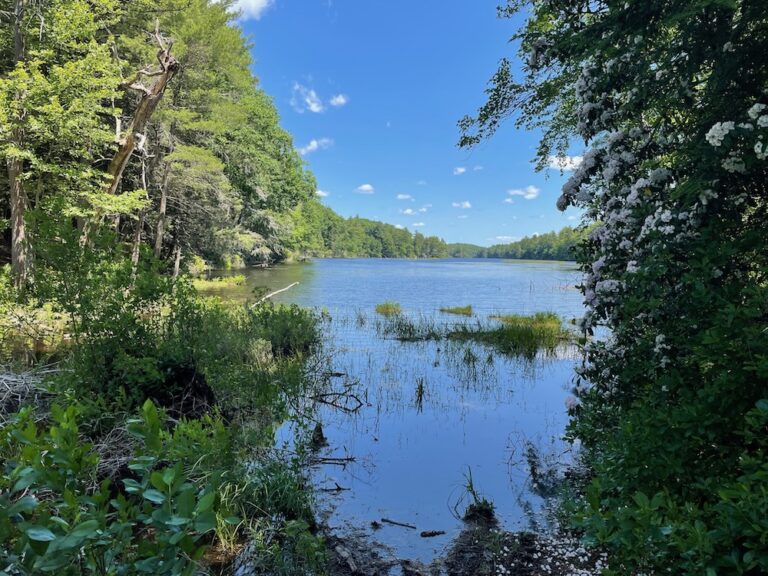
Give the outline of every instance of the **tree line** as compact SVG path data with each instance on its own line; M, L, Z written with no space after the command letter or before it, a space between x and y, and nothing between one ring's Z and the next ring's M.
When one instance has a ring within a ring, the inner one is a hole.
M514 242L494 245L486 248L470 244L449 244L451 257L468 258L490 258L571 261L576 259L575 249L579 242L585 238L586 230L566 227L559 231L533 235Z
M299 207L294 216L295 225L290 246L297 254L315 257L360 257L383 258L444 258L449 256L449 246L443 239L433 236L425 236L418 232L414 233L396 226L359 217L345 219L337 214L332 209L317 202L307 202Z

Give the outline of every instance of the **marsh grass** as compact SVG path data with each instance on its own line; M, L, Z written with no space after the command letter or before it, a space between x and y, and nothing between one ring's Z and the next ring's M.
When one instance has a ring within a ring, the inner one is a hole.
M501 352L506 354L533 358L540 349L551 354L560 345L572 340L572 334L564 328L561 320L556 314L544 312L528 316L514 315L492 316L491 319L500 322L499 326L488 326L479 322L475 325L459 325L448 333L448 338L461 341L471 340L494 347Z
M473 310L471 305L460 307L443 307L438 310L443 313L450 314L465 316L470 317L473 315Z
M402 311L400 304L396 302L388 301L381 304L376 305L375 310L378 314L388 317L400 315Z
M228 288L234 286L243 286L246 282L246 277L241 274L236 275L205 279L207 278L197 278L193 279L192 283L195 289L199 291L222 289Z
M432 340L441 340L444 336L443 332L433 318L422 316L418 318L413 318L400 314L387 316L386 321L377 325L377 330L381 336L391 338L405 342L416 342Z

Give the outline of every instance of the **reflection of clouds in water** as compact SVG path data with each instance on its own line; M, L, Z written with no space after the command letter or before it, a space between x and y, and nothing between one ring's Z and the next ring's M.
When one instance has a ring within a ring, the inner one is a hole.
M345 374L333 382L337 386L351 385L366 405L358 414L346 415L322 407L318 413L330 443L328 455L356 457L356 461L343 466L321 466L313 471L315 484L332 488L336 483L352 491L337 494L319 493L322 509L333 504L332 525L366 527L383 516L412 522L422 529L442 529L450 534L444 542L426 542L406 530L384 529L373 537L394 547L397 555L429 561L459 525L450 508L464 488L464 476L469 466L482 494L494 502L506 527L527 527L542 511L545 501L531 489L525 462L513 465L512 440L518 437L520 447L532 440L543 453L549 438L561 436L566 420L564 404L576 355L568 353L549 358L539 355L532 363L510 359L476 343L452 341L404 343L378 336L384 321L373 310L375 305L387 300L399 301L407 314L447 327L467 320L435 313L438 307L471 304L481 320L493 313L530 313L549 309L566 316L579 314L579 294L556 289L557 285L578 283L571 272L550 264L531 265L441 262L415 263L317 262L313 279L302 284L303 290L287 294L314 305L328 305L333 317L324 324L326 337L324 369ZM522 270L526 278L510 278L510 272ZM548 279L529 280L531 274L551 275ZM275 288L290 284L282 277Z
M348 379L358 381L357 392L369 403L359 414L345 415L322 409L321 416L332 444L358 459L343 468L324 466L315 472L316 483L333 485L330 481L353 490L335 496L334 525L365 525L378 514L426 519L429 528L450 528L457 524L446 502L457 502L468 465L485 494L497 504L501 518L511 525L527 526L542 514L543 500L531 490L526 469L510 466L507 437L517 430L540 438L562 434L562 399L571 362L557 357L539 357L534 362L511 359L478 344L445 341L406 343L380 338L375 321L358 313L335 318L328 326L337 347L333 355L333 370L347 374ZM423 544L377 533L402 554L430 559ZM415 401L421 385L421 404Z

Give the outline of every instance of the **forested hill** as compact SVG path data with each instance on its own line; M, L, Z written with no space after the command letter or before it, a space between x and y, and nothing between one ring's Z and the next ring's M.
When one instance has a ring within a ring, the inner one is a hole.
M288 246L295 255L319 257L425 258L442 258L450 256L448 246L441 238L433 236L427 237L418 232L413 233L389 224L356 217L345 219L326 206L316 201L310 201L302 204L292 215L294 224L293 234Z
M326 257L418 258L491 258L557 260L574 260L574 247L585 235L584 231L568 227L558 231L524 238L517 242L486 247L464 243L446 243L443 239L433 236L427 237L418 232L412 233L389 224L356 217L344 219L329 208L316 201L309 201L302 204L292 215L294 226L292 238L286 246L295 256Z
M550 232L527 237L512 243L494 245L481 250L475 257L520 259L555 260L575 260L574 248L586 235L585 230L566 227L558 232Z
M286 247L294 256L325 257L423 258L491 258L557 260L575 260L574 246L586 236L583 230L566 227L558 232L551 232L524 238L516 242L488 247L465 243L447 243L440 238L398 228L393 225L357 217L345 219L317 201L309 201L304 203L292 213L293 233Z

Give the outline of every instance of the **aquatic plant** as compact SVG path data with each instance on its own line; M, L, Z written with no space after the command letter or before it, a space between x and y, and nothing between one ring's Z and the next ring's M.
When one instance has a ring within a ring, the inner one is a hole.
M465 521L480 524L493 524L496 522L495 513L495 507L493 503L480 495L475 486L471 469L469 466L465 478L465 490L467 495L471 498L471 502L467 507L462 518Z
M415 405L418 413L421 413L423 410L423 403L425 392L425 379L421 377L417 379L417 383L415 397Z
M376 305L375 310L378 314L385 316L392 316L401 314L402 310L400 304L396 302L388 301L381 304Z
M459 325L453 328L448 334L449 338L462 341L471 340L491 346L506 354L522 356L532 358L541 350L551 353L560 345L571 340L573 336L563 325L558 316L552 313L545 312L528 316L514 315L492 316L491 319L498 321L502 325L492 326L478 322L474 325Z
M378 333L385 337L393 337L398 340L408 342L413 342L431 340L441 340L444 336L443 331L438 327L433 319L422 316L416 319L400 314L388 317L384 323L377 326Z
M225 276L213 278L194 278L192 282L193 285L196 290L201 291L221 289L225 289L234 286L241 286L246 284L246 277L241 274L237 274L238 275Z
M469 317L473 315L473 310L471 305L460 307L443 307L439 309L440 312L449 314L460 315Z

